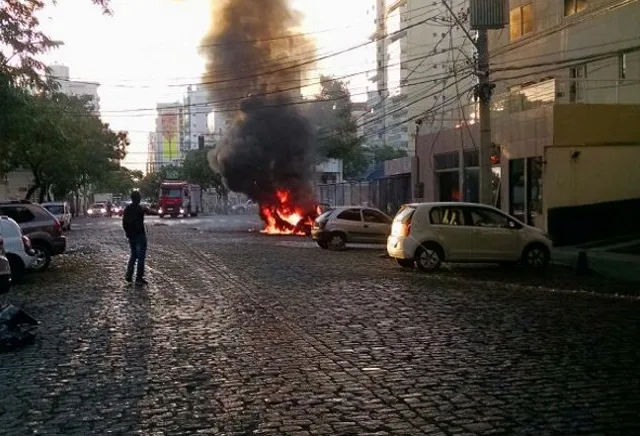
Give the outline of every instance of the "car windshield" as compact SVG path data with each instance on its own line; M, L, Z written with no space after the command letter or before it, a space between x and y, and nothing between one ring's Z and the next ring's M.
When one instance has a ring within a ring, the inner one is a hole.
M412 207L408 206L403 206L400 210L396 215L393 221L396 222L402 223L406 223L412 216L416 209Z
M60 215L64 213L64 206L62 205L45 205L44 207L51 213L55 215Z
M326 211L316 218L317 221L323 221L327 219L332 212L332 210L328 210L330 211Z
M162 195L163 197L174 198L180 198L182 195L182 189L178 188L163 188L162 191Z

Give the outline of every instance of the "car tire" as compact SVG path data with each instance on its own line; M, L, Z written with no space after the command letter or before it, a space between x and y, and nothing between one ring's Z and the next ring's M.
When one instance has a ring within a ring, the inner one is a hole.
M411 259L403 259L397 258L395 259L397 263L397 264L403 268L409 269L413 269L415 264L415 262Z
M321 248L324 249L328 249L328 245L327 241L317 241L317 245Z
M432 272L438 270L440 267L444 258L443 250L439 245L432 243L422 244L416 251L415 260L416 265L422 272Z
M333 232L329 237L327 244L328 248L334 251L344 250L347 242L346 237L343 233L339 232Z
M550 260L550 254L548 248L542 244L538 243L533 243L526 247L523 253L522 258L522 263L527 267L533 269L544 269L547 267Z
M10 265L12 282L19 283L22 279L24 275L25 271L25 266L23 261L18 256L12 255L8 255L7 257Z
M50 263L52 255L51 250L47 245L41 242L32 242L32 249L36 252L35 256L37 259L31 269L36 272L41 272L46 271Z

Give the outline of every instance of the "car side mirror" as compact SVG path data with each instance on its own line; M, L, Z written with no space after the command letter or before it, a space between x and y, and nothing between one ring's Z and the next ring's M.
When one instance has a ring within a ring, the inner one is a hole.
M507 228L512 229L519 229L520 227L515 221L509 220L508 220L507 224Z

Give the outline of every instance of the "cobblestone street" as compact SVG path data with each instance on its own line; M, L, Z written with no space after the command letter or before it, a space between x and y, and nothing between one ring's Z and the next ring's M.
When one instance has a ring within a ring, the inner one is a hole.
M129 251L118 220L82 221L69 234L69 253L54 259L49 272L30 276L7 296L41 321L36 345L0 356L0 435L98 435L107 434L182 435L205 434L228 435L272 434L301 435L409 434L416 435L516 434L521 435L640 434L640 347L640 304L636 298L609 295L635 291L630 287L595 278L579 279L567 271L552 269L541 277L517 268L458 267L430 275L400 269L377 248L352 248L343 252L323 251L306 238L268 236L246 230L255 222L244 216L180 221L149 220L148 288L134 288L123 281L123 268Z

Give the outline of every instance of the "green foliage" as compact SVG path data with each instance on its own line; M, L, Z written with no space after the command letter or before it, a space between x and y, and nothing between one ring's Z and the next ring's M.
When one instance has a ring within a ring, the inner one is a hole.
M141 170L132 170L114 165L112 169L104 174L102 178L96 183L95 190L97 192L104 192L128 198L131 192L137 187L139 182L145 177Z
M406 157L408 156L406 150L400 150L390 146L386 145L372 148L373 159L375 163Z
M326 76L321 76L321 91L310 106L308 116L316 127L319 140L318 148L319 158L335 158L343 160L343 169L345 178L351 178L359 176L367 167L367 160L362 146L362 142L357 133L357 123L352 115L353 107L349 91L345 82Z
M89 99L48 92L29 93L6 79L0 83L0 93L12 108L0 114L0 127L8 127L0 130L0 149L4 171L23 168L30 170L34 179L34 183L26 194L29 199L39 188L40 192L39 200L43 200L51 188L60 196L101 181L114 169L114 161L122 159L125 155L129 140L126 132L114 132L95 115L88 103Z
M221 176L212 169L209 163L208 158L209 149L201 149L188 152L182 164L181 172L185 180L191 183L198 184L203 189L215 188L218 194L222 195L227 192L222 182Z

